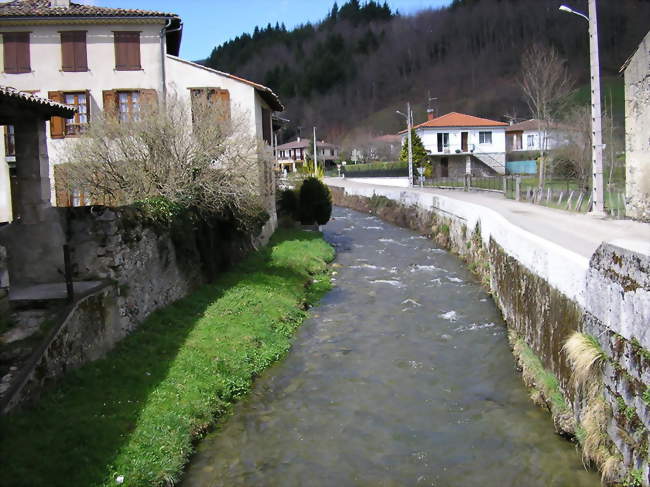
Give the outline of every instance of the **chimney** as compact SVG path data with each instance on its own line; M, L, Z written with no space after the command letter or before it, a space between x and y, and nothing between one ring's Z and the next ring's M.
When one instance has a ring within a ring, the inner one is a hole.
M427 110L427 116L429 121L433 120L435 118L434 115L434 110L430 108L428 109Z
M51 0L50 6L53 8L69 8L70 6L70 0Z

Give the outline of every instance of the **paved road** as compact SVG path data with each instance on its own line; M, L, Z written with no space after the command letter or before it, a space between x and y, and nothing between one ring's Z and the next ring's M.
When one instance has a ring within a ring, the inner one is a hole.
M410 189L394 187L403 191L409 191L433 193L487 207L499 213L512 223L532 233L586 257L590 257L602 242L606 241L641 252L650 254L650 224L642 223L629 220L615 220L553 209L538 205L506 199L501 193L481 192L466 192L459 190L447 190L428 188L414 188ZM374 185L335 178L326 178L326 182L334 186L351 187L366 187Z

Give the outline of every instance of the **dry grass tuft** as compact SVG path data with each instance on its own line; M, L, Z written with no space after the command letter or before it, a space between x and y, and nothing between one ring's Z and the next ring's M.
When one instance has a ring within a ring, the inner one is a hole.
M563 347L563 350L567 356L571 364L573 371L573 379L576 386L591 389L593 384L602 382L602 366L605 360L605 355L597 341L593 336L578 332L576 332L568 338Z

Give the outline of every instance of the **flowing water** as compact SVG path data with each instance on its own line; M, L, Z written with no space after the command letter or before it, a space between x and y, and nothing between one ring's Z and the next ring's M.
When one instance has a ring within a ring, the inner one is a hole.
M259 378L251 395L235 407L233 416L202 442L187 472L183 486L463 486L570 487L599 486L598 476L584 470L575 446L555 435L549 414L531 404L508 347L505 326L493 302L456 257L435 247L433 242L364 214L336 207L333 220L324 228L325 236L338 250L335 286L300 329L290 355Z

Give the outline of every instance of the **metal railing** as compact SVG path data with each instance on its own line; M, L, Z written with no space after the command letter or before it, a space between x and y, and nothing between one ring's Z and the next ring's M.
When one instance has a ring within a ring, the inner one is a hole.
M506 187L504 186L505 176L478 176L464 175L456 177L442 177L425 179L424 186L429 187L433 187L445 189L462 189L468 191L487 191L504 192ZM419 184L416 177L415 185Z

